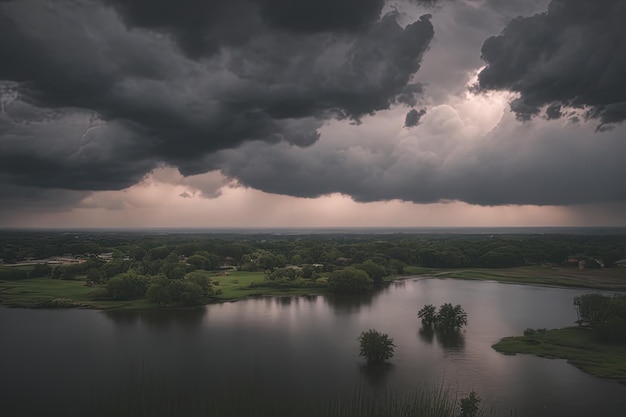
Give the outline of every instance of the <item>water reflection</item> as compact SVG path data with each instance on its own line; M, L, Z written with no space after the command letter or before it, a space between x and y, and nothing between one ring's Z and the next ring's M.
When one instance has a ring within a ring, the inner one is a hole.
M202 323L207 311L205 307L199 307L197 308L175 309L164 309L138 312L116 311L104 311L105 316L111 320L116 324L122 326L128 326L142 323L149 327L159 330L164 330L169 328L178 326L187 330L193 330L199 327Z
M364 294L342 294L330 295L325 298L325 300L335 313L346 315L358 313L361 308L371 305L374 299L378 293L368 293Z
M434 340L435 336L435 331L430 327L426 326L422 326L418 331L418 335L422 340L428 344L432 344Z
M501 337L519 334L527 327L562 327L573 324L577 316L571 308L573 297L586 291L449 280L406 280L401 288L391 285L374 295L350 297L259 298L192 309L169 309L147 312L112 312L0 309L0 327L3 333L0 361L0 403L3 416L87 415L95 402L103 415L185 415L198 398L223 398L242 407L255 403L244 383L258 388L259 407L280 408L287 401L329 401L339 392L348 392L361 385L376 393L387 389L399 394L410 393L421 384L450 387L464 395L473 388L483 397L485 405L508 416L511 409L520 417L590 416L623 417L626 404L625 387L584 374L564 361L552 361L526 355L504 356L490 348ZM443 335L419 327L416 308L428 303L439 305L444 302L461 303L472 320L464 332ZM397 345L392 365L377 368L361 366L366 360L358 358L358 334L371 327L390 333ZM297 413L262 414L254 406L227 415L247 415L297 416ZM223 415L209 411L196 413L206 416ZM101 402L92 400L102 392L105 397Z
M281 297L276 297L277 303L283 306L287 306L291 305L295 298L295 302L296 304L298 303L298 299L297 297L285 296L279 296Z
M453 330L445 332L435 331L435 335L438 343L446 350L455 351L462 351L465 346L465 337L463 333L459 330Z
M420 339L426 343L431 345L435 340L444 350L455 351L462 351L465 346L465 334L458 329L445 331L434 329L428 326L422 326L417 333Z
M376 387L381 386L393 371L395 367L392 363L384 363L382 364L364 364L359 366L360 373L363 379L370 385Z

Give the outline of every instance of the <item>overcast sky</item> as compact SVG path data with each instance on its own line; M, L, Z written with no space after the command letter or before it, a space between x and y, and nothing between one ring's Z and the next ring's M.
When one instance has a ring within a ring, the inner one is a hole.
M69 0L0 0L0 227L66 227L525 226L626 225L626 1L622 0Z

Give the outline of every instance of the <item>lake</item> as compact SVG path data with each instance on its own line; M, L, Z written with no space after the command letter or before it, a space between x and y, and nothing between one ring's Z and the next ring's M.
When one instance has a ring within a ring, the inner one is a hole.
M463 397L472 389L478 392L487 408L507 417L512 409L516 416L623 417L626 404L626 386L585 374L561 360L550 360L525 355L505 356L490 347L504 336L520 335L525 328L554 328L572 325L576 318L573 297L591 291L442 279L410 279L399 281L373 295L361 297L336 297L328 296L259 298L186 310L160 310L141 313L57 310L0 309L0 413L4 416L30 416L117 415L144 402L153 407L173 407L196 396L209 396L235 402L249 402L251 393L269 404L331 398L359 387L364 390L410 393L421 385L442 386ZM447 341L423 332L416 312L425 304L441 305L446 302L461 304L468 314L468 324L459 338ZM398 347L389 367L372 373L358 356L357 338L362 331L374 328L391 336Z

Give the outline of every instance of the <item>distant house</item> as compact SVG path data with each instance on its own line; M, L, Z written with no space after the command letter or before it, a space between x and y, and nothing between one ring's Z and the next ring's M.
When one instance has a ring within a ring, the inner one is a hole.
M340 265L348 265L350 262L351 264L351 259L343 257L339 257L335 260L335 264Z
M101 253L98 255L97 256L98 259L106 261L111 261L113 258L113 253L111 252L107 252L105 253Z

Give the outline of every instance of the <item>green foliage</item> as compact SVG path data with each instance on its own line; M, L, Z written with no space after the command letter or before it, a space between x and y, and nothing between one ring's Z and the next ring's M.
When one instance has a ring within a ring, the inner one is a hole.
M170 303L172 299L172 295L170 289L170 282L166 277L162 276L158 276L152 279L152 283L148 287L146 292L146 296L148 300L160 306L166 306Z
M150 250L149 254L152 259L160 259L162 260L167 258L171 251L171 249L166 246L160 246L154 248Z
M477 393L473 389L468 395L460 400L460 417L477 417L479 414L479 404L481 400Z
M131 272L117 275L110 279L106 284L106 288L111 296L115 300L127 300L144 296L148 286L148 281L147 277Z
M315 271L314 267L310 264L303 264L302 267L301 273L303 278L309 279L312 278L313 274Z
M125 273L129 270L130 262L122 260L115 260L105 263L100 269L102 275L105 280L119 274Z
M187 306L194 306L202 304L202 299L204 295L204 291L198 284L191 282L183 282L182 288L176 300L182 305Z
M535 329L531 328L527 328L523 331L523 335L526 336L531 336L543 334L547 332L547 328L541 328Z
M422 320L422 324L428 327L430 327L435 324L437 317L436 309L434 305L427 304L422 309L418 311L418 317Z
M36 264L33 268L29 275L30 278L48 277L51 275L52 269L49 265L43 264Z
M269 270L266 274L266 279L271 280L287 280L294 281L297 277L297 270L293 268L278 268L270 272Z
M365 357L370 364L380 364L393 357L395 345L392 340L387 334L381 333L371 328L370 330L362 332L358 339L360 347L359 356Z
M207 276L208 272L197 271L193 271L185 276L185 280L193 283L198 285L202 290L204 296L210 296L214 294L213 286L211 279Z
M626 341L626 295L621 295L612 297L600 295L602 294L587 294L574 298L574 304L578 307L579 320L578 322L580 326L587 326L594 330L595 334L600 340L622 342Z
M34 308L47 308L51 309L62 308L70 308L79 307L80 304L69 298L55 298L51 299L44 299L34 304Z
M449 303L444 303L439 309L437 315L436 324L436 328L446 331L459 329L467 324L467 314L460 305L453 306Z
M457 330L467 324L467 314L460 305L453 306L451 303L445 303L436 311L434 305L425 305L418 313L418 317L422 318L422 324L427 327L431 327L434 325L436 329L445 332Z
M111 296L106 288L97 288L85 296L90 300L97 301L110 300Z
M373 280L363 271L351 267L347 267L342 269L336 270L331 273L328 280L328 288L335 293L360 293L369 291L373 289Z
M598 339L593 331L579 327L549 330L539 329L531 336L506 337L492 347L497 351L507 354L514 354L519 353L536 355L541 357L565 359L570 363L583 371L599 377L615 379L626 385L626 350L622 344L614 343L607 343Z
M383 279L387 274L385 268L377 264L371 260L367 260L362 263L355 266L356 268L364 271L368 274L369 278L373 281L374 285L379 285L382 283Z
M195 254L186 259L186 262L190 264L190 265L194 270L197 269L201 269L208 270L209 268L209 259L206 257L196 254Z
M390 267L394 273L399 274L403 274L407 265L406 263L400 260L393 258L395 259L390 259L389 264Z

